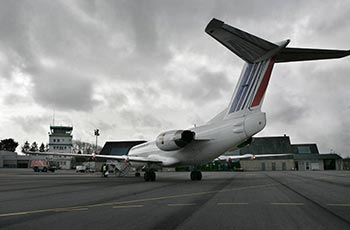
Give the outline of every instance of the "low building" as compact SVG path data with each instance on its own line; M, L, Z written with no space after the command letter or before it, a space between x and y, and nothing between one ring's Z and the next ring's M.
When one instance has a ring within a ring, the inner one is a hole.
M29 155L20 155L15 152L4 151L0 151L0 168L30 168L31 166L31 161L34 160L47 160L56 162L61 169L65 169L65 164L62 164L62 162L66 162L68 158L60 156Z
M0 154L0 168L17 168L17 154L16 152L2 151L1 149Z
M263 171L286 170L299 170L303 171L308 170L343 170L343 160L338 154L320 154L318 150L317 145L313 143L309 144L291 144L289 136L283 135L285 136L269 137L255 137L250 145L244 147L237 151L236 152L241 155L246 154L252 154L256 155L263 154L289 154L291 155L280 157L258 158L254 160L241 160L240 163L241 167L245 170L259 170Z
M294 167L294 161L293 156L289 156L291 157L282 157L284 159L281 159L281 157L277 158L273 159L269 158L270 159L266 158L265 159L261 158L254 160L241 160L240 163L241 168L245 170L252 171L283 171L292 170Z
M120 156L123 155L127 155L129 151L132 147L146 142L147 141L139 140L137 141L107 141L103 147L99 154L104 155L116 155ZM97 171L100 170L102 166L106 161L105 159L96 159L96 169Z
M343 159L343 170L350 170L350 157L346 157L348 158Z

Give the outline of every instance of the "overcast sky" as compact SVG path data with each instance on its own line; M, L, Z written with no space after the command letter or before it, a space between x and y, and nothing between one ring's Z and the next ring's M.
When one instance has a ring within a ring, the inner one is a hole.
M350 49L350 1L246 1L167 1L163 0L155 1L76 1L2 0L0 10L0 139L13 138L22 145L27 140L47 143L50 124L61 125L74 125L74 139L94 143L94 129L99 128L101 133L98 144L102 145L107 140L154 139L160 132L172 129L184 129L205 123L227 106L244 62L204 32L206 25L213 17L273 42L291 39L290 47L305 47ZM342 156L350 156L350 58L313 62L276 64L274 69L262 109L267 113L267 127L257 136L279 136L285 134L290 135L292 143L317 143L321 153L328 153L332 150Z

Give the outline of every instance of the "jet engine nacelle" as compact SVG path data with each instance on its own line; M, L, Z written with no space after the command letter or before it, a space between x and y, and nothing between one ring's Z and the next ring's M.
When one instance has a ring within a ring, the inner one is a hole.
M171 130L173 131L168 131L160 134L156 139L156 146L160 149L164 151L170 151L177 150L184 147L192 141L194 140L195 133L193 131L187 130Z

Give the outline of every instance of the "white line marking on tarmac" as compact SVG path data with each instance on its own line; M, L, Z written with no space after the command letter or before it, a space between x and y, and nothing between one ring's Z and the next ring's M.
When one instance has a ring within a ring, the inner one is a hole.
M273 202L269 204L273 205L288 206L303 206L304 204L305 203L300 203L286 202Z
M344 207L350 207L350 203L340 203L338 204L327 204L327 206L331 206Z
M69 208L65 209L58 209L54 212L67 212L82 211L86 211L89 209L87 208Z
M248 205L248 203L242 202L224 202L220 203L217 203L217 205L226 206L242 205Z
M172 207L187 206L193 206L198 204L195 203L175 203L171 204L167 204L167 206Z
M120 209L135 208L141 208L145 206L143 205L125 205L123 206L113 206L112 208L116 209Z

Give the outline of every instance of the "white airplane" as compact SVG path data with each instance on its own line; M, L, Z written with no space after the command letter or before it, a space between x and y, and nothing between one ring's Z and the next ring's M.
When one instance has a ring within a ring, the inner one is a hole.
M155 169L166 167L172 167L181 165L194 166L212 161L228 151L232 150L249 142L252 136L261 131L266 126L266 115L261 108L274 64L282 62L303 61L324 59L341 58L350 55L350 50L326 50L320 49L286 48L290 40L274 43L265 40L226 24L216 19L212 19L205 29L207 33L246 62L228 107L204 125L182 130L171 130L159 134L155 141L148 142L132 147L126 156L104 155L94 155L94 157L122 161L139 170L144 169L144 181L156 181ZM190 175L192 180L202 180L202 173L194 167ZM235 159L253 159L259 155L248 154L240 156L230 156L230 160ZM57 155L70 156L91 157L91 155L66 153ZM140 175L137 170L136 176ZM266 158L267 155L260 155Z

